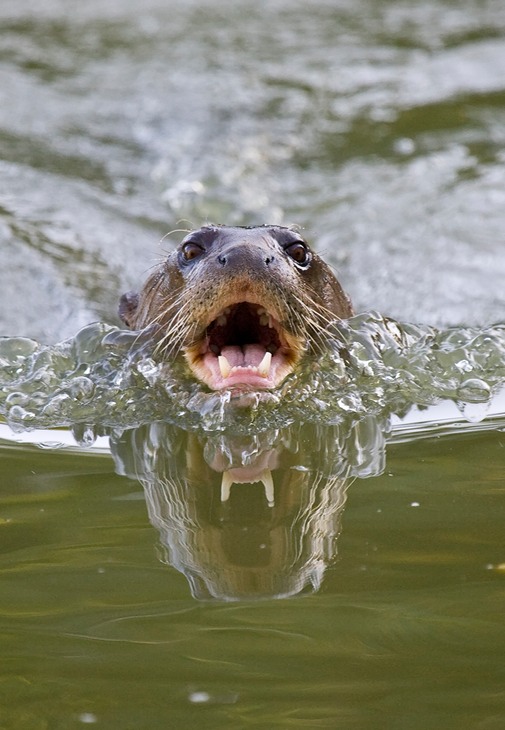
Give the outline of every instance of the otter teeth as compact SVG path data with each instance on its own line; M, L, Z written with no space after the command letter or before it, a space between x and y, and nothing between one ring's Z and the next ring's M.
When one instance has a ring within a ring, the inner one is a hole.
M228 378L232 370L232 366L224 355L218 355L218 361L221 375L224 379Z
M258 366L257 370L259 375L265 378L269 375L272 358L272 353L267 351L264 356L261 362Z
M226 307L217 318L216 321L218 325L222 327L226 326L228 318L228 316L231 311L231 307Z
M272 359L272 353L267 351L259 365L255 368L250 368L256 370L261 377L266 378L269 376ZM224 355L218 355L218 362L221 375L223 379L227 379L233 371L237 370L237 367L233 367Z

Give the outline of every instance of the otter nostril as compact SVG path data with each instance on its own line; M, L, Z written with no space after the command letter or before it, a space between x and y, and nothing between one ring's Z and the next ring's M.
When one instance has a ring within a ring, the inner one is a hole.
M246 249L236 246L216 255L216 260L221 267L226 267L230 269L239 268L245 266L260 266L263 264L267 267L275 261L275 255L255 250L254 248Z

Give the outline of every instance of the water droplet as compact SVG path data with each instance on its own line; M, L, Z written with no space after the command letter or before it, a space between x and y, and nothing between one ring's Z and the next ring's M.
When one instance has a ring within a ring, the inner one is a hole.
M67 389L68 394L75 400L89 400L93 395L95 391L95 385L88 377L78 376L73 379Z
M7 418L10 427L15 431L23 430L29 426L35 417L34 413L25 409L19 405L15 405L8 411Z
M17 406L15 405L23 406L27 404L29 400L29 396L24 393L15 391L9 394L5 401L6 406L8 407Z
M96 440L97 436L94 427L88 425L82 424L75 424L72 428L72 434L78 444L83 447L88 448L92 446Z
M480 403L466 403L458 400L457 406L465 419L471 423L479 423L485 418L489 410L490 402Z
M44 416L49 416L53 418L62 416L66 410L66 406L71 405L72 401L71 397L66 393L58 393L57 395L53 396L50 400L44 407L42 412Z
M481 403L488 400L491 394L490 386L483 380L476 378L470 378L462 382L458 390L458 398L462 401L466 401L472 403Z

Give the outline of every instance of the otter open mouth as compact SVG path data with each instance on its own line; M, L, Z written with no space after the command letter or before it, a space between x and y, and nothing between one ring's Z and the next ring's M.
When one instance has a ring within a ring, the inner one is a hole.
M275 317L260 305L248 302L240 302L226 307L208 324L201 337L184 351L186 359L195 376L213 389L222 389L237 386L245 386L261 389L270 389L278 386L294 368L300 359L304 350L304 343L286 331Z

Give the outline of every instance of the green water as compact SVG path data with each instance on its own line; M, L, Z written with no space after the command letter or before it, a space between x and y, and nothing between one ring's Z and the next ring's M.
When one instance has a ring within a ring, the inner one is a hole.
M0 728L77 728L87 723L106 728L258 727L399 728L502 728L505 716L504 613L505 543L503 532L503 433L491 432L390 445L385 474L351 483L332 565L327 569L320 592L290 599L232 603L195 602L184 576L161 561L157 532L149 523L139 482L115 476L110 456L65 454L24 447L3 448L0 502L2 535L0 632L2 648Z

